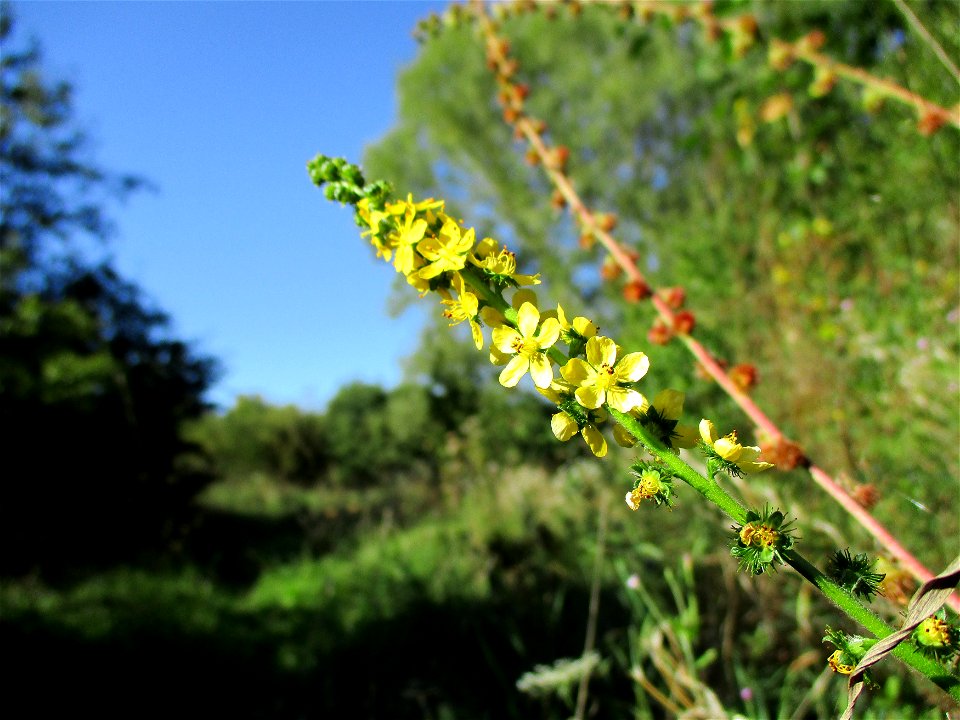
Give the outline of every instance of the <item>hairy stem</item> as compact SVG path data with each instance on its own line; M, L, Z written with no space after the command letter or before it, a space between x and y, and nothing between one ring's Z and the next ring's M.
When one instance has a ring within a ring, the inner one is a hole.
M606 409L613 419L620 424L678 477L686 482L736 522L743 524L746 520L746 509L715 482L701 475L660 442L636 419L607 405ZM795 550L783 553L787 563L803 577L815 586L846 615L860 624L879 639L892 634L894 630L843 587L827 576ZM950 675L941 664L923 655L907 643L901 643L892 653L960 701L960 679Z

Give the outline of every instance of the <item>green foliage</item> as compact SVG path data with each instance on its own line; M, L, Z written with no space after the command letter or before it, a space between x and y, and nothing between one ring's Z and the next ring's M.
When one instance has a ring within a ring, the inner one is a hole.
M190 518L168 569L117 569L74 582L47 583L43 576L7 580L0 591L0 643L10 658L8 701L47 715L74 713L93 692L100 715L124 717L146 697L155 712L274 717L567 718L575 682L563 675L564 697L527 698L516 684L533 667L571 670L560 658L589 658L590 710L597 717L828 717L836 715L843 680L830 677L819 639L836 612L786 572L776 582L735 576L724 523L680 485L669 493L673 511L647 503L634 514L620 500L631 486L629 454L613 446L606 461L578 462L583 442L556 443L539 397L500 388L485 355L454 335L430 331L398 388L348 385L319 414L242 397L230 411L194 422L187 441L173 428L197 416L210 367L165 333L166 320L108 268L63 268L63 273L3 276L0 389L6 459L1 507L5 555L23 564L91 562L91 537L114 559ZM917 138L905 113L868 117L849 90L808 100L810 73L799 67L775 76L755 56L730 64L722 46L703 46L688 28L634 26L587 5L579 21L530 14L505 23L532 87L531 107L573 151L573 177L589 202L620 215L620 235L644 251L646 268L659 283L685 285L703 338L732 358L754 360L762 369L760 397L815 454L889 491L878 513L912 529L935 558L955 551L955 472L956 408L941 400L955 378L956 207L947 196L957 173L954 135ZM550 292L567 303L583 287L580 309L653 358L649 387L686 387L688 415L701 409L729 428L716 388L695 385L681 348L647 346L648 310L621 302L618 288L598 281L596 250L582 250L570 223L548 208L546 181L511 152L480 46L464 28L442 33L403 77L400 126L369 155L367 169L416 194L447 197L458 211L550 275ZM790 39L822 23L838 56L911 83L936 98L944 90L932 63L894 44L897 13L873 3L752 3L764 26ZM881 666L863 718L937 716L913 680ZM812 516L839 538L851 532L790 476L775 487L737 484L755 508L767 500ZM747 146L740 146L731 104L743 98L752 109L781 90L796 94L796 119L760 127ZM593 559L601 556L595 653L583 654ZM956 12L949 3L919 7L929 27L949 40ZM49 226L30 219L2 240L26 264L26 233ZM64 211L64 234L80 229L86 200ZM213 469L219 478L192 508L189 502ZM895 620L898 608L880 599L879 611ZM904 494L935 510L921 515ZM823 537L803 537L805 548L823 545Z
M72 129L70 90L66 84L49 84L38 70L39 51L12 48L9 6L0 7L0 32L5 48L0 67L3 106L0 115L0 181L3 185L0 219L0 375L0 427L4 448L0 494L0 539L5 547L0 574L67 574L164 550L189 520L190 501L212 477L204 460L180 434L180 424L204 412L202 396L216 372L212 359L198 355L170 332L170 319L144 299L138 288L118 275L109 264L89 264L78 249L80 237L106 238L110 228L103 209L104 197L121 194L141 184L134 178L110 174L83 161L84 138Z
M769 68L760 49L734 60L726 44L705 42L695 24L626 21L607 8L586 4L579 14L539 11L512 15L500 23L520 66L515 80L531 87L525 110L548 123L548 139L570 148L570 174L579 194L596 211L616 213L618 239L641 254L641 268L657 286L683 285L697 321L696 337L731 364L748 361L760 368L756 400L821 465L850 481L874 484L884 498L874 512L889 527L910 527L931 566L943 566L956 552L951 541L960 533L957 483L942 480L960 474L955 447L960 430L955 372L960 360L956 315L960 238L955 189L960 183L960 135L951 128L925 138L904 106L870 115L855 84L841 82L829 95L811 96L812 69L798 62L782 73ZM690 357L677 345L654 347L645 340L653 312L646 304L624 304L619 284L600 281L601 248L582 249L569 218L548 208L549 189L541 169L525 165L522 152L506 152L513 142L495 99L497 91L469 22L429 39L416 62L400 78L400 124L366 154L364 169L420 196L446 197L470 224L508 244L549 279L547 301L582 296L581 307L568 308L618 330L621 344L650 354L647 387L685 389L688 407L727 426L743 426L717 388L695 380ZM764 36L792 40L821 27L831 56L910 87L948 107L955 101L956 83L893 6L856 2L738 3L717 10L755 13ZM949 52L958 48L956 3L934 2L915 6L918 14ZM765 123L760 117L766 100L787 94L793 103L785 117ZM840 523L838 510L803 490L806 507ZM905 496L934 511L915 512Z
M51 246L51 237L68 242L72 234L79 232L103 239L111 232L111 225L103 207L104 201L113 196L126 194L144 184L143 180L131 175L116 175L82 160L87 139L73 127L72 88L65 82L51 82L40 73L40 50L35 46L18 48L13 36L14 21L8 2L0 6L0 40L5 45L0 64L0 184L4 188L0 200L0 258L5 270L2 281L4 289L18 276L17 269L43 269L37 264L50 261L49 255L71 249Z
M418 459L433 457L439 446L440 427L431 416L431 404L428 392L423 388L412 385L401 386L389 393L377 386L356 383L343 387L329 403L327 410L327 432L331 454L336 460L333 482L347 486L358 486L387 483L392 472L409 467Z
M280 481L311 485L325 472L328 461L327 437L324 417L318 414L305 412L294 406L271 406L258 396L239 396L234 406L222 416L207 415L195 425L191 435L211 456L219 470L229 478L260 472Z

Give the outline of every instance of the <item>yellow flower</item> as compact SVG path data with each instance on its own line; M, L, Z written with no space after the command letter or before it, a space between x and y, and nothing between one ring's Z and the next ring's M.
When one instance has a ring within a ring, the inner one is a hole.
M535 275L522 275L516 273L516 256L505 247L500 247L496 241L490 238L484 238L476 247L470 259L472 263L492 276L502 284L508 283L517 286L540 284L539 274Z
M477 296L473 293L466 290L463 279L457 272L453 277L452 284L459 298L455 300L445 291L440 292L446 297L440 302L450 308L444 311L443 315L453 321L448 325L452 326L465 321L469 322L474 343L479 351L483 346L483 338L480 325L477 320L479 303Z
M551 428L557 439L564 442L570 439L579 432L590 449L596 457L604 457L607 453L607 444L604 437L593 423L585 423L582 428L570 414L564 411L560 411L551 417Z
M407 206L402 222L395 231L387 235L391 246L396 249L396 256L394 262L396 270L408 276L417 269L418 261L415 248L422 239L428 227L426 220L418 218L414 206ZM385 254L388 260L389 254Z
M429 236L420 241L417 245L417 250L429 263L418 272L421 278L428 279L433 278L446 271L457 271L463 268L467 259L467 254L473 246L475 241L475 234L473 228L464 233L456 222L448 218L443 224L437 236Z
M843 651L838 649L828 659L828 665L836 674L851 675L855 667L856 663Z
M625 387L620 384L636 382L645 375L649 367L649 360L643 352L631 353L616 361L618 349L613 339L594 335L586 343L586 362L576 357L570 360L560 369L563 378L577 387L575 394L578 401L586 408L595 409L606 403L623 413L643 403L643 396L635 390Z
M357 212L360 217L367 225L369 229L361 234L365 237L369 236L372 243L376 250L378 257L382 257L388 262L392 255L392 251L390 247L384 243L380 236L380 222L390 217L389 213L379 210L370 208L370 197L364 197L357 204Z
M566 442L579 432L595 456L604 457L607 453L607 442L596 426L608 419L604 410L587 410L577 405L573 399L574 387L561 380L555 380L544 388L537 387L538 392L557 405L560 411L551 417L551 429L559 441ZM565 407L569 408L572 412L562 409ZM578 420L571 412L579 416Z
M541 325L539 310L530 302L524 302L518 310L517 329L505 325L495 328L492 335L493 345L504 355L512 356L499 377L499 382L505 387L515 387L524 374L529 371L536 386L542 388L548 387L554 378L552 363L545 352L559 339L560 327L556 318L546 318Z
M755 446L744 446L739 443L735 431L723 437L719 437L712 422L706 419L702 419L699 426L700 435L704 443L709 447L721 458L726 461L734 464L743 472L751 474L763 471L774 466L770 463L755 460L760 455L760 448Z
M626 503L631 510L638 510L642 500L655 499L658 505L665 502L669 505L670 489L662 479L659 471L647 467L643 471L634 473L637 478L635 486L625 497Z
M578 316L574 318L572 322L568 322L562 307L558 303L557 312L557 316L564 336L573 335L578 336L585 341L597 334L598 328L595 323L584 317Z

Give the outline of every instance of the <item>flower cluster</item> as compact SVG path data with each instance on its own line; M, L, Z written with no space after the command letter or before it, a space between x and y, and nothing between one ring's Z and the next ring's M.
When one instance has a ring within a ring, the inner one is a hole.
M556 438L564 442L579 434L598 458L607 454L607 443L597 427L607 419L606 407L645 418L656 418L666 441L677 439L677 446L686 446L687 429L674 431L683 395L659 396L652 406L634 385L649 371L649 358L642 352L625 353L612 338L600 335L595 323L581 315L570 318L561 305L555 309L542 307L529 286L541 283L538 275L518 274L515 255L490 237L478 240L473 228L466 229L446 212L443 200L391 200L387 192L367 193L359 169L341 160L319 156L309 164L315 182L338 188L332 198L355 205L357 222L381 259L392 264L422 296L435 291L441 298L443 316L453 325L467 322L478 351L485 346L484 327L490 328L489 356L492 363L503 366L498 379L503 387L515 388L528 373L535 387L558 407L550 423ZM618 443L631 445L635 440L617 432ZM503 293L512 292L509 302Z

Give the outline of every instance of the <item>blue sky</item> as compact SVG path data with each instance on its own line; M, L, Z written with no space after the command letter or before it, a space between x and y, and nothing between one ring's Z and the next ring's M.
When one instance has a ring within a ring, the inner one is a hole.
M318 152L359 161L364 147L380 138L393 124L396 110L395 78L418 52L412 33L417 21L448 4L435 2L13 2L16 38L39 40L48 77L73 83L76 118L91 140L89 157L107 169L141 175L156 185L156 192L140 192L110 210L118 231L108 248L122 274L140 285L157 305L172 316L176 333L222 361L223 375L208 397L225 407L239 394L260 394L270 401L320 409L339 386L355 379L392 386L400 377L399 360L413 350L427 310L419 305L394 318L386 306L394 271L372 257L353 223L350 211L328 202L309 182L304 163Z

